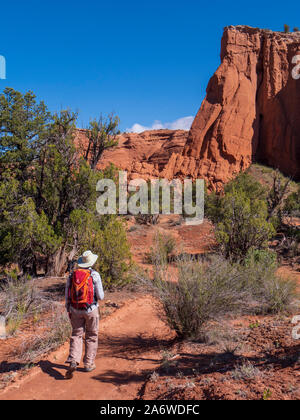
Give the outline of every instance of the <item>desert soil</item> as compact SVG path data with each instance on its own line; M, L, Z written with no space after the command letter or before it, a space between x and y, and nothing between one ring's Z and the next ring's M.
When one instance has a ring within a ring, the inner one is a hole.
M157 316L154 302L150 297L144 296L127 302L124 306L100 322L99 347L96 361L97 369L89 373L84 372L81 365L72 380L64 380L66 369L65 361L68 354L68 344L63 345L59 350L40 362L31 374L10 386L0 394L0 399L49 399L53 400L60 399L72 399L76 400L91 399L101 400L122 399L132 399L136 397L148 373L154 371L160 363L161 357L160 351L175 336Z
M142 291L127 291L108 293L101 305L102 318L100 323L99 346L96 362L97 369L89 373L84 372L81 365L72 380L63 379L67 368L65 363L68 353L68 343L39 360L35 367L28 369L13 357L10 350L18 347L26 334L32 333L32 325L25 325L21 333L0 342L0 377L2 374L2 386L7 376L7 386L0 391L0 400L31 399L94 399L98 400L129 399L300 399L300 343L292 338L292 325L290 317L246 317L224 321L221 325L210 325L209 334L217 331L215 339L211 336L206 343L177 341L174 334L161 319L158 303ZM176 224L176 220L163 217L157 227L136 225L129 221L128 237L135 261L148 269L152 270L145 257L150 248L156 229L172 233L181 245L184 253L201 253L213 247L213 234L211 225L207 222L194 228ZM42 287L57 294L57 300L62 298L64 280L44 279ZM300 281L299 268L282 267L282 274L294 275Z
M104 319L100 324L99 345L96 362L97 369L87 374L79 367L72 380L65 380L66 365L64 363L68 353L68 344L41 360L35 368L26 376L17 380L1 392L0 400L30 399L34 400L43 399L51 400L68 399L82 400L91 399L101 400L152 399L269 399L300 400L300 346L291 336L292 325L289 318L275 317L256 318L248 317L223 323L224 334L230 334L230 341L221 343L212 339L210 343L184 342L176 341L174 334L160 318L157 303L149 296L143 296L128 301L119 309ZM246 366L245 372L239 370L240 366ZM237 351L232 351L238 346Z

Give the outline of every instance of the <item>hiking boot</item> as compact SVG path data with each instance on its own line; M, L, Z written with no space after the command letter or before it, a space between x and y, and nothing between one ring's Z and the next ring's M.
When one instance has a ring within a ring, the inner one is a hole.
M77 363L75 362L71 362L69 368L66 373L65 376L66 379L71 379L73 378L73 374L74 372L77 368Z
M85 365L84 370L86 372L90 372L96 369L96 365L94 364L90 365Z

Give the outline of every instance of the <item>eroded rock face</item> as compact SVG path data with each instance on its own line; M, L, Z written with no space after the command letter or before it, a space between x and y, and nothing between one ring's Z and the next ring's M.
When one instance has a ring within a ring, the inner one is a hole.
M112 163L119 168L128 172L129 179L140 178L148 180L148 179L160 177L164 168L173 154L176 155L182 153L188 135L188 131L180 130L150 130L139 134L135 133L125 133L120 135L118 146L103 153L102 157L96 169L103 169ZM87 145L87 139L85 134L85 130L77 130L75 142Z
M221 64L209 82L206 96L190 130L187 142L182 153L172 155L164 171L164 176L171 178L190 176L194 178L204 178L209 181L213 189L220 188L237 173L246 169L255 159L277 168L296 179L300 179L300 79L292 78L292 71L295 66L292 62L293 57L300 53L300 32L286 34L242 26L225 28L221 45Z
M300 179L300 79L292 78L292 72L296 65L292 58L300 54L300 32L286 34L244 26L230 27L224 29L221 45L221 64L208 83L206 96L194 121L189 133L181 130L153 130L139 134L129 133L121 134L117 148L105 152L97 168L102 169L111 162L120 168L128 171L130 178L142 178L165 177L170 179L180 177L203 178L207 180L210 189L222 189L224 184L240 172L248 168L253 161L258 161L277 168L296 179ZM78 138L84 137L84 130L78 130Z

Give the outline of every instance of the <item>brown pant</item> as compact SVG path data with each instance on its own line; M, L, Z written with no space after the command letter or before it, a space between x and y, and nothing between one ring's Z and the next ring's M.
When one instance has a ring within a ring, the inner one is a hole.
M85 332L85 353L83 361L85 365L93 365L96 356L98 345L99 312L97 307L96 309L89 313L82 311L82 313L75 312L71 312L70 318L72 327L72 333L70 341L70 349L69 356L67 362L75 362L80 363L82 355L83 343L83 335Z

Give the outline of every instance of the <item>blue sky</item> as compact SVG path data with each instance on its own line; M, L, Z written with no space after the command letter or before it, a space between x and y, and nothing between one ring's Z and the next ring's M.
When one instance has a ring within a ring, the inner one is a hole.
M158 127L166 126L175 128L190 124L192 118L197 112L204 97L207 83L220 63L220 43L224 26L243 24L275 30L282 30L285 22L291 27L300 26L299 2L255 1L248 2L218 1L202 2L194 0L179 1L175 0L128 1L62 0L38 0L17 1L1 3L0 38L0 54L6 58L6 80L0 80L0 92L7 85L23 92L31 89L53 111L68 108L79 112L78 126L86 127L90 119L114 111L121 119L120 127L123 131L137 124L143 127Z

